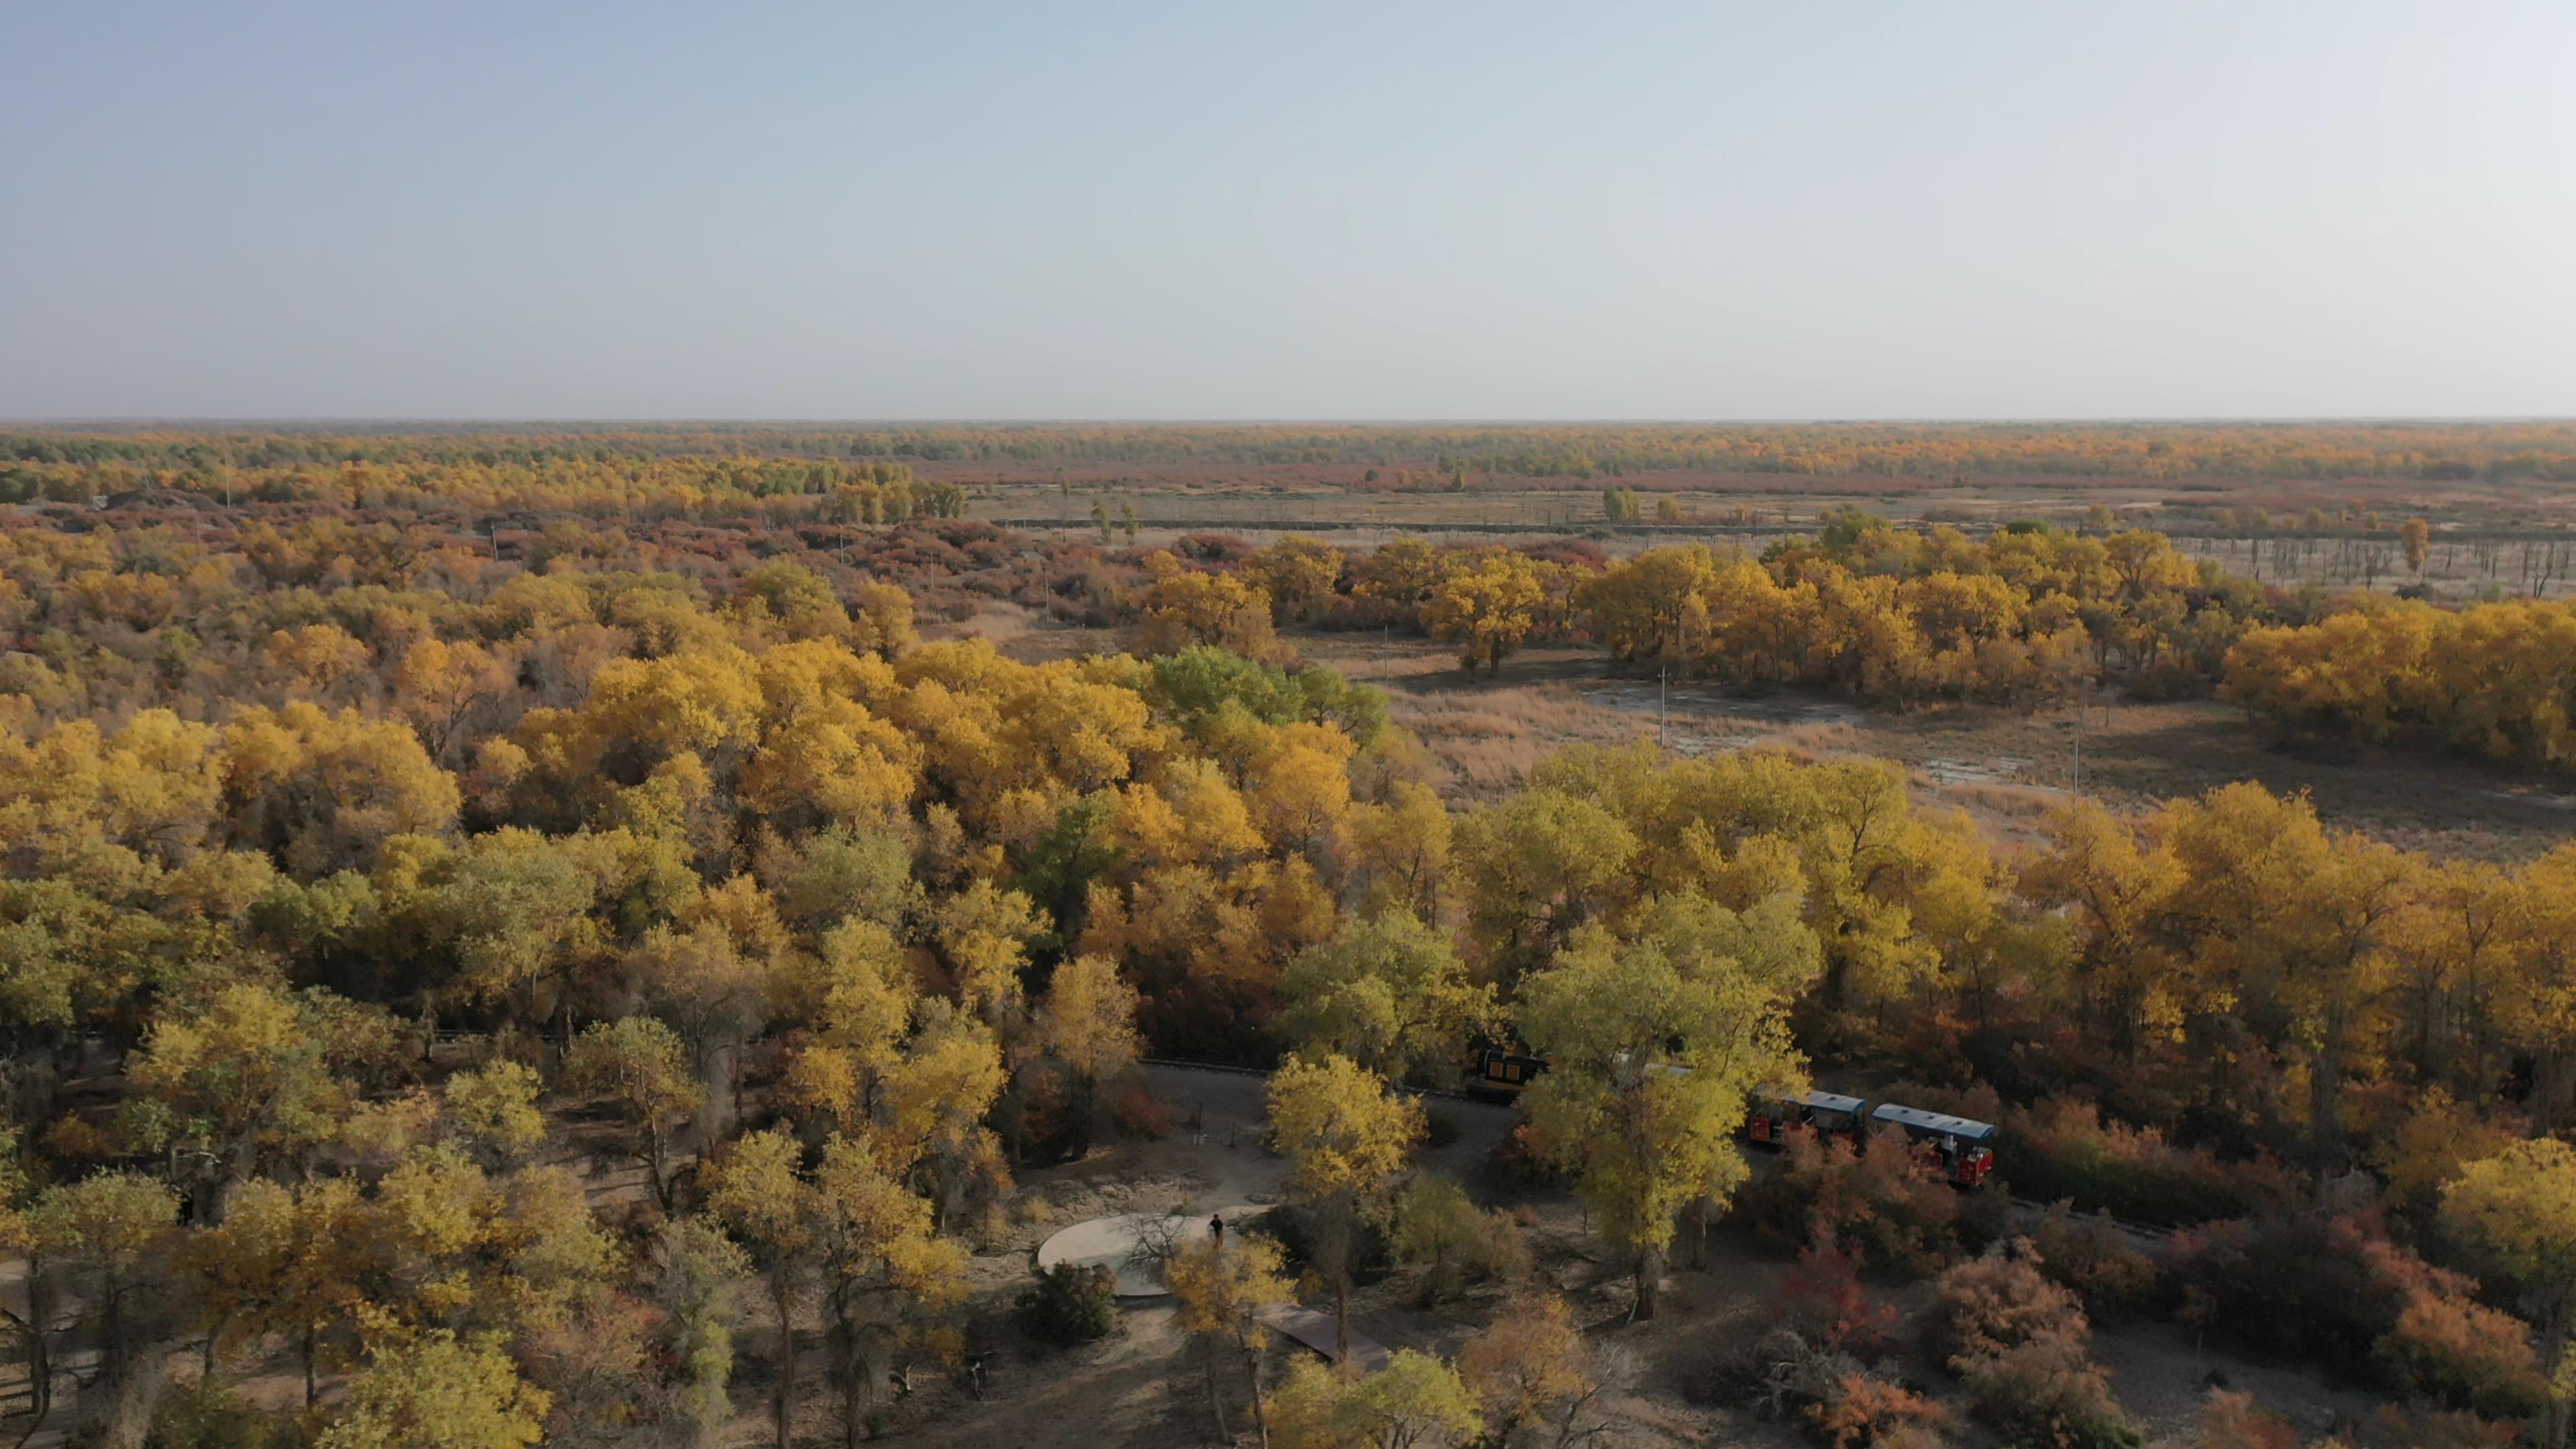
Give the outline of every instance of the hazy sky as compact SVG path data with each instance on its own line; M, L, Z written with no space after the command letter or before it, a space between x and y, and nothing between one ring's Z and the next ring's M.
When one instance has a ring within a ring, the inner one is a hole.
M174 3L0 3L0 416L655 418L1697 418L2576 414L2576 3L2443 3L1645 4L910 4Z

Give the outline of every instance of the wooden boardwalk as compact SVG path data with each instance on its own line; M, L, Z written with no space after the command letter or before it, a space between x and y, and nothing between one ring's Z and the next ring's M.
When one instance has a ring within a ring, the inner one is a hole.
M1336 1338L1335 1319L1331 1314L1295 1306L1284 1306L1266 1310L1261 1316L1263 1322L1330 1359L1336 1358ZM1373 1373L1388 1367L1390 1351L1354 1328L1350 1335L1351 1355L1363 1372Z

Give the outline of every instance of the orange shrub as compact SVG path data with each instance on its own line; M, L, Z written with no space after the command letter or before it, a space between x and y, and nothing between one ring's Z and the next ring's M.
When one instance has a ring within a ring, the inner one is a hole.
M1154 1140L1168 1138L1172 1128L1172 1115L1168 1106L1152 1096L1141 1084L1128 1084L1115 1089L1109 1104L1111 1120L1122 1133L1130 1137Z

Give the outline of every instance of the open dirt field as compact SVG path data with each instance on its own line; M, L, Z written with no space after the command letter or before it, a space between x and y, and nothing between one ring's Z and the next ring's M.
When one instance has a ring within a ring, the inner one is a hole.
M1366 480L1367 469L1354 465L1131 461L1053 465L926 461L914 464L921 476L977 489L976 516L1083 522L1094 495L1134 502L1146 522L1188 516L1241 524L1311 519L1412 524L1475 522L1542 524L1597 519L1600 488L1617 486L1675 500L1687 518L1714 521L1748 510L1757 522L1800 519L1850 506L1929 522L1998 522L2015 517L2076 517L2097 503L2124 515L2196 516L2223 507L2261 510L2271 515L2341 508L2470 524L2506 522L2576 525L2576 493L2531 481L2368 476L2301 478L2014 474L1954 476L1658 471L1586 480L1506 477L1472 472L1463 492L1440 487L1400 490Z
M2085 794L2119 808L2141 809L2243 779L2280 792L2308 792L2327 821L2411 848L2480 859L2523 860L2576 836L2576 783L2469 759L2384 750L2285 748L2239 711L2215 701L2093 704L2034 712L1966 705L1930 707L1909 713L1870 711L1816 692L1754 692L1622 675L1598 649L1537 649L1513 657L1498 675L1464 673L1446 645L1390 633L1303 633L1288 637L1302 657L1386 689L1392 718L1422 740L1454 799L1494 798L1522 784L1540 759L1569 745L1660 739L1679 754L1759 747L1790 749L1810 757L1880 757L1907 764L1921 799L1966 809L2004 843L2026 838L2034 822L2079 786ZM935 636L982 633L1016 658L1065 658L1122 647L1116 631L1054 627L1016 605L993 605L963 623L928 630Z
M2565 783L2477 762L2383 751L2295 752L2278 748L2238 711L2212 701L2095 705L2034 713L1969 706L1942 707L1901 714L1864 710L1816 693L1752 693L1621 676L1597 650L1537 650L1506 663L1499 676L1465 675L1447 649L1428 641L1340 634L1297 639L1306 656L1388 689L1393 717L1421 739L1461 797L1496 795L1517 786L1544 756L1569 744L1608 744L1655 737L1680 754L1769 746L1817 757L1878 756L1906 763L1923 798L1967 809L2002 840L2016 839L2079 784L2085 794L2119 807L2142 808L2237 780L2255 780L2278 792L2308 791L2328 820L2404 845L2454 855L2507 859L2532 856L2576 835L2576 794Z

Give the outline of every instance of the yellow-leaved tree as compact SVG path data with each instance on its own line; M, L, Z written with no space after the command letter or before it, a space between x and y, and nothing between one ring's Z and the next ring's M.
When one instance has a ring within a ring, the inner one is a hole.
M1813 933L1799 920L1795 898L1782 893L1739 915L1693 895L1653 902L1644 931L1626 940L1599 926L1584 928L1550 966L1524 983L1516 1016L1520 1034L1549 1061L1549 1070L1524 1097L1538 1144L1550 1157L1578 1175L1578 1188L1614 1242L1634 1254L1635 1316L1651 1318L1668 1250L1685 1209L1723 1204L1748 1171L1733 1142L1751 1089L1803 1074L1787 1026L1787 1003L1817 975L1819 954Z
M1166 551L1149 555L1144 563L1150 580L1142 596L1143 641L1149 652L1167 653L1195 644L1213 645L1252 657L1271 652L1274 641L1271 595L1256 583L1230 574L1189 570Z
M1363 1377L1348 1377L1309 1358L1296 1364L1277 1396L1275 1417L1279 1449L1435 1449L1474 1442L1484 1426L1474 1399L1455 1368L1435 1357L1410 1348L1395 1351L1386 1367Z
M1120 974L1116 961L1100 955L1081 955L1061 963L1054 971L1040 1014L1041 1037L1048 1055L1062 1064L1074 1087L1074 1113L1087 1143L1095 1113L1099 1086L1134 1063L1142 1048L1134 1023L1137 992Z
M836 1135L826 1142L811 1192L843 1406L845 1443L855 1446L864 1436L866 1412L885 1376L884 1355L910 1309L952 1302L964 1290L967 1253L959 1241L934 1234L931 1207L884 1170L870 1142Z
M574 1090L605 1097L642 1130L638 1154L646 1165L655 1197L667 1214L673 1206L668 1144L671 1127L697 1110L704 1096L680 1038L662 1020L644 1015L591 1025L575 1040L565 1063L565 1083Z
M371 1342L367 1362L350 1383L348 1399L318 1442L325 1449L523 1449L540 1442L550 1395L522 1382L499 1334L463 1339L444 1329L413 1335L387 1327Z
M1319 1269L1332 1279L1335 1291L1337 1360L1349 1361L1349 1280L1351 1239L1362 1207L1382 1192L1426 1130L1420 1103L1390 1092L1382 1079L1339 1054L1313 1062L1291 1059L1272 1077L1267 1110L1275 1143L1291 1164L1291 1192L1317 1216Z
M1586 1424L1587 1413L1627 1364L1584 1338L1564 1300L1552 1294L1524 1294L1509 1299L1487 1327L1465 1343L1458 1364L1462 1379L1480 1403L1489 1429L1500 1431L1501 1443L1523 1442L1566 1446L1587 1440L1599 1427Z
M1281 977L1280 992L1287 1006L1280 1021L1287 1035L1311 1055L1340 1054L1394 1081L1427 1075L1449 1059L1494 1013L1492 987L1471 981L1445 936L1398 906L1364 919L1345 922L1332 939L1297 954Z
M1204 1345L1207 1383L1221 1441L1231 1442L1216 1374L1216 1354L1226 1348L1240 1355L1249 1378L1255 1418L1264 1445L1270 1442L1261 1369L1270 1338L1262 1316L1269 1308L1292 1301L1292 1283L1283 1275L1281 1247L1269 1238L1239 1233L1230 1238L1206 1238L1184 1244L1165 1266L1165 1280L1179 1308L1182 1327Z
M2543 1443L2562 1443L2568 1419L2571 1378L2567 1365L2572 1314L2576 1314L2576 1148L2554 1138L2517 1142L2494 1156L2468 1163L2441 1192L2440 1219L2446 1232L2517 1283L2545 1341L2544 1363L2558 1366L2551 1376L2551 1420Z
M799 1285L818 1240L810 1186L798 1175L802 1152L794 1136L783 1129L767 1129L741 1138L706 1169L708 1210L748 1249L766 1281L778 1327L780 1349L772 1396L773 1440L778 1449L789 1449L793 1439L791 1411L795 1394L794 1311Z
M1480 661L1497 673L1504 658L1518 649L1535 624L1547 592L1537 563L1524 554L1496 548L1445 574L1422 607L1422 623L1433 636L1459 645L1462 666L1471 672Z
M1307 618L1332 597L1343 567L1343 553L1320 540L1307 535L1286 535L1244 561L1244 572L1269 594L1277 619L1282 622Z

